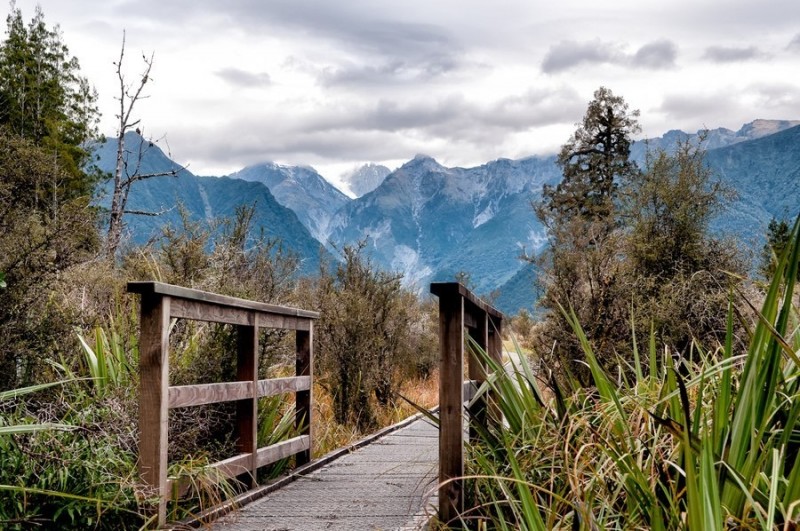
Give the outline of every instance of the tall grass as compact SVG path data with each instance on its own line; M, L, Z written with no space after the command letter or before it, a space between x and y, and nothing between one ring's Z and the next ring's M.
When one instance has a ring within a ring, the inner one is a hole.
M737 313L732 297L728 309L727 341L710 352L695 344L689 360L675 360L669 348L656 346L655 334L651 333L645 361L634 340L629 359L618 359L623 370L612 376L603 370L574 313L563 310L580 343L595 386L589 389L556 383L533 371L523 357L510 371L494 364L495 373L481 391L496 390L504 420L503 428L484 432L471 450L469 464L472 506L461 518L472 525L503 529L680 529L703 530L732 529L795 529L800 520L800 343L798 309L793 301L800 251L800 219L794 227L790 244L782 255L750 333L751 339L747 352L734 352L733 327Z

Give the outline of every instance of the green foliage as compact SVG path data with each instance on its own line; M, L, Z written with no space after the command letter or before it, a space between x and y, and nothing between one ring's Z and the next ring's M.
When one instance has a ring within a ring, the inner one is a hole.
M714 178L705 163L704 152L687 141L679 145L674 155L661 151L648 154L646 169L636 179L626 184L622 192L622 225L625 232L622 251L625 261L620 283L624 286L621 296L632 305L636 331L644 334L653 323L659 338L685 356L694 338L705 344L716 344L724 335L726 314L724 310L730 285L737 283L731 273L744 277L745 266L738 257L736 244L711 236L708 229L711 217L720 211L733 194Z
M726 198L731 198L732 192L724 187L718 180L714 180L710 169L705 165L704 151L689 141L679 144L675 153L670 154L662 150L648 153L645 170L625 184L623 192L623 225L629 230L628 255L632 266L638 273L653 277L667 278L679 272L692 272L709 268L708 257L704 250L709 241L708 226L712 216L720 212Z
M620 266L618 256L619 236L615 231L618 218L616 205L620 183L630 181L639 171L629 158L632 135L639 131L638 111L630 111L622 98L602 86L595 93L582 122L571 138L562 148L558 160L563 172L562 182L556 187L544 186L542 203L534 205L537 216L548 229L549 249L538 260L542 270L540 276L545 288L540 304L550 312L550 321L543 340L555 345L555 356L568 368L586 374L573 360L580 349L566 322L557 311L558 304L567 304L575 308L582 321L591 324L590 337L607 339L618 337L625 315L614 301L623 300L618 293Z
M613 220L614 202L619 181L637 174L636 164L629 159L632 136L640 131L638 121L639 111L629 111L627 103L619 96L615 96L608 88L600 87L594 94L594 99L590 102L582 122L567 143L562 146L557 161L563 172L563 181L554 188L546 184L543 190L543 203L539 208L539 216L547 227L564 224L569 220L576 218L587 220Z
M363 431L375 428L375 420L372 403L373 396L383 406L393 401L398 378L421 367L427 358L432 358L433 343L430 328L426 330L423 323L426 318L419 309L414 295L403 290L400 281L402 276L377 270L363 252L365 243L353 247L347 246L342 250L344 262L338 265L333 275L323 268L315 290L320 319L316 327L318 372L319 380L325 382L334 398L336 420L341 424L353 424Z
M5 529L24 529L43 525L53 529L124 528L141 525L135 490L135 466L136 460L132 400L125 394L131 392L121 388L101 400L89 397L83 390L84 382L76 380L13 390L0 396L0 486L0 525ZM62 392L45 396L40 401L30 397L31 393L51 390L57 385ZM18 399L27 394L25 401Z
M92 256L97 248L97 237L94 225L94 216L86 197L60 201L56 190L62 170L43 149L12 133L6 128L0 127L0 252L0 269L4 274L5 288L0 290L0 327L4 330L0 337L0 391L36 382L45 368L44 355L56 345L72 346L72 329L77 320L75 312L59 294L65 292L65 273Z
M96 136L96 126L99 116L95 103L97 98L96 92L81 75L78 60L71 56L57 28L47 28L41 8L37 7L33 19L26 25L23 21L21 9L13 7L13 3L7 19L7 37L0 45L0 125L6 126L12 133L29 140L50 154L55 154L57 165L63 169L58 189L59 196L64 199L90 195L93 182L83 171L89 159L89 154L84 147L88 141Z
M540 279L545 289L541 304L548 312L544 325L539 329L538 348L554 366L588 384L590 373L583 362L584 352L560 306L571 307L593 345L601 365L607 368L616 366L615 352L623 351L631 342L634 332L644 336L653 325L657 337L685 357L694 338L712 345L725 334L725 302L730 287L745 271L736 245L710 236L708 228L711 217L720 211L732 194L714 179L706 165L704 152L691 142L680 144L674 154L661 151L648 154L643 172L627 159L630 149L629 135L637 130L636 113L629 114L623 100L601 89L590 106L583 125L563 148L561 157L564 179L557 189L545 188L545 200L535 211L549 229L550 249L539 259L543 269Z
M483 520L487 529L792 529L797 521L800 492L800 443L796 436L800 428L800 406L797 399L800 376L800 314L793 302L800 247L800 218L791 232L790 242L781 257L753 329L749 346L738 351L733 338L735 313L732 302L727 305L727 335L719 353L707 352L695 344L693 357L676 368L669 345L659 355L655 334L649 340L650 375L644 373L637 344L632 345L633 371L628 370L629 359L618 357L619 370L605 371L573 311L563 311L584 351L594 388L551 382L549 391L542 393L540 381L548 375L534 373L523 358L509 370L495 364L493 374L479 393L495 390L505 423L497 431L484 431L470 452L469 468L474 508L462 516L466 520Z

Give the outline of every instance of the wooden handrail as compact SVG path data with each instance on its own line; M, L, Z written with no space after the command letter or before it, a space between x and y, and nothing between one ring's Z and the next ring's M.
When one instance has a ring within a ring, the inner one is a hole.
M464 491L462 478L464 474L464 407L465 397L463 377L464 373L465 332L500 366L502 355L502 328L503 314L480 299L458 282L431 283L430 291L439 298L440 372L439 401L440 405L439 460L439 519L451 526L459 527L459 516L464 512ZM485 426L490 422L500 422L499 413L489 414L494 398L490 393L486 393L469 408L468 415L470 422L469 436L474 437L476 433L476 426ZM487 377L487 364L470 350L468 357L468 378L480 385Z
M238 455L210 465L229 478L248 473L251 486L255 486L257 469L293 455L300 466L311 460L312 436L311 425L313 374L313 323L320 315L316 312L262 303L156 282L130 282L127 292L141 294L141 309L139 353L140 382L139 395L139 477L148 490L158 496L157 525L161 528L166 522L166 507L171 485L167 478L168 409L231 401L237 402L236 427ZM235 325L237 329L237 380L233 382L177 386L169 386L169 367L168 344L169 326L171 318L182 318ZM261 327L296 330L296 377L258 380L258 331ZM258 398L295 392L296 427L301 435L261 449L257 444Z

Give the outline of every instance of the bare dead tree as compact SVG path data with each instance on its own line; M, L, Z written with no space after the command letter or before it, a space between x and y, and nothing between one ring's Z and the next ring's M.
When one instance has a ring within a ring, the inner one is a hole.
M140 124L141 120L132 118L133 110L137 102L148 97L142 93L150 79L150 73L153 65L154 53L149 56L142 54L143 70L136 83L127 83L123 71L126 40L124 31L119 59L115 64L120 88L118 121L116 162L113 178L114 182L106 243L105 254L108 259L114 258L120 244L123 227L123 218L125 214L149 215L159 215L153 212L131 211L126 209L129 195L132 186L135 182L155 177L168 176L176 176L183 167L177 166L169 170L146 173L141 172L145 153L154 146L154 142L144 139ZM125 134L132 130L136 132L138 145L128 150L125 144Z

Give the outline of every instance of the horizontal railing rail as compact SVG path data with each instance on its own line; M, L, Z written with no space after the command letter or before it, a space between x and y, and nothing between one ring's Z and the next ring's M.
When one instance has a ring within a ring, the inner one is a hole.
M139 477L145 488L157 495L156 522L159 528L166 523L166 505L174 486L167 478L168 410L174 408L190 407L223 402L236 402L236 425L237 455L209 465L227 477L248 476L251 487L256 485L256 473L259 468L295 455L297 465L307 464L311 460L312 437L311 425L313 376L313 323L320 315L316 312L256 302L157 282L130 282L127 291L141 295L141 310L139 352L140 385L139 390ZM174 386L169 386L169 339L170 321L179 318L234 325L237 331L237 381L229 382ZM294 330L296 335L296 375L291 378L258 379L259 328ZM265 447L258 447L258 398L295 393L295 426L299 436Z

